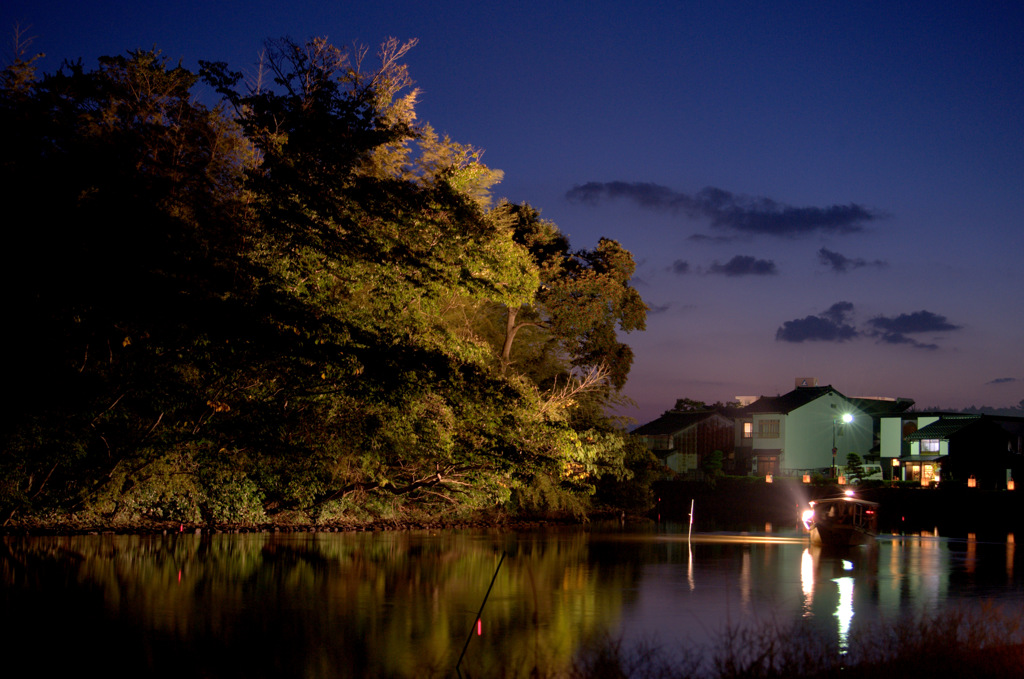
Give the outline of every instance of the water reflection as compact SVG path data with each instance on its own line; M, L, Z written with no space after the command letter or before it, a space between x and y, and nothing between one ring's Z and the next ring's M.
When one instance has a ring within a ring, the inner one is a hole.
M827 632L843 653L857 633L881 621L948 605L993 599L1024 602L1012 535L1003 541L976 536L954 541L933 534L884 537L875 545L835 554L810 546L797 533L694 535L690 541L683 532L610 533L571 531L534 535L470 532L420 533L182 536L89 536L66 538L5 538L0 545L0 603L5 611L2 634L10 647L52 658L53 668L79 671L97 662L95 649L116 647L117 663L105 673L226 676L447 676L472 632L462 668L465 676L522 676L565 669L584 643L607 634L631 640L712 645L727 626L789 621ZM69 652L55 658L48 648L58 638ZM479 621L477 615L491 579L495 584Z
M804 619L811 617L814 593L815 575L816 568L814 558L811 553L810 548L804 550L801 559L801 584L804 597L803 601L802 616Z
M838 605L834 614L838 621L838 646L840 654L847 654L849 647L851 626L854 615L853 595L854 591L854 580L851 576L833 579L839 589Z

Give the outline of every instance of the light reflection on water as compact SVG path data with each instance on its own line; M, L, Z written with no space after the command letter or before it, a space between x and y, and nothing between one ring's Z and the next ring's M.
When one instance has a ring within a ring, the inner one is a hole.
M820 631L831 631L836 647L845 654L853 635L906 617L935 613L948 608L966 608L997 604L1024 611L1024 585L1016 576L1014 535L981 541L973 534L964 539L943 538L934 532L882 536L873 544L838 552L811 546L796 532L779 535L724 534L696 537L686 556L686 591L674 585L676 566L670 550L666 560L647 563L640 576L646 584L638 598L626 606L621 630L632 639L658 639L664 644L713 645L726 629L744 624L785 626L799 620ZM670 535L659 539L670 544L677 537Z
M874 544L835 554L809 545L795 529L770 533L687 534L665 526L640 532L556 531L542 534L454 531L423 533L176 536L86 536L71 538L7 538L0 542L0 602L4 611L2 635L14 647L44 652L54 637L64 640L69 668L88 668L94 649L115 640L124 676L158 668L165 674L220 676L423 676L424 666L446 676L469 638L465 666L473 676L517 676L565 668L585 641L608 634L630 641L659 641L667 646L712 646L728 626L801 624L828 632L842 653L857 632L903 616L993 600L1020 606L1024 599L1013 537L949 539L931 533L882 537ZM476 615L492 577L495 585L479 622Z

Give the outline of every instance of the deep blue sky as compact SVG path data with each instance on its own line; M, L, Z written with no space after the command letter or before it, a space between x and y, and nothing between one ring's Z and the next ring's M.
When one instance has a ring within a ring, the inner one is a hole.
M713 3L709 2L413 2L71 2L7 0L0 7L0 27L26 26L49 73L65 58L81 58L92 67L97 56L156 46L193 69L199 59L223 60L236 70L250 70L265 38L327 36L337 44L378 44L389 36L420 39L407 61L421 93L418 116L459 141L485 149L485 163L506 173L496 196L533 204L568 234L576 247L593 247L601 236L618 239L639 261L634 283L651 308L646 332L627 336L637 356L627 391L639 407L626 413L647 422L682 397L711 401L787 392L796 376L811 376L851 396L910 396L921 407L1009 406L1024 396L1024 2Z

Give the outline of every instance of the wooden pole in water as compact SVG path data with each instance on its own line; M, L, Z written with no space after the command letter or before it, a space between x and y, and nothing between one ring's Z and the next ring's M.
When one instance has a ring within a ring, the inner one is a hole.
M688 544L690 541L692 536L692 532L694 509L694 499L691 499L691 510L689 516Z

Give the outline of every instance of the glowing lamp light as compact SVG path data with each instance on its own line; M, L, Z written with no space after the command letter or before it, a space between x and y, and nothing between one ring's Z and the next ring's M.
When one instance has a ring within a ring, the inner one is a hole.
M773 483L773 475L768 473L765 477L765 481L770 484Z
M809 474L804 474L802 478L803 483L808 484L811 482L811 475Z
M814 508L803 511L801 519L806 529L809 530L813 524L814 518Z
M977 483L976 479L973 475L971 476L970 476L967 482L967 486L970 488L975 488Z
M838 477L838 484L841 485L846 485L846 478L843 474Z
M1007 483L1007 490L1015 490L1015 483L1013 479L1011 478Z
M847 424L853 421L853 417L852 414L848 413L844 413L841 418L842 422Z

